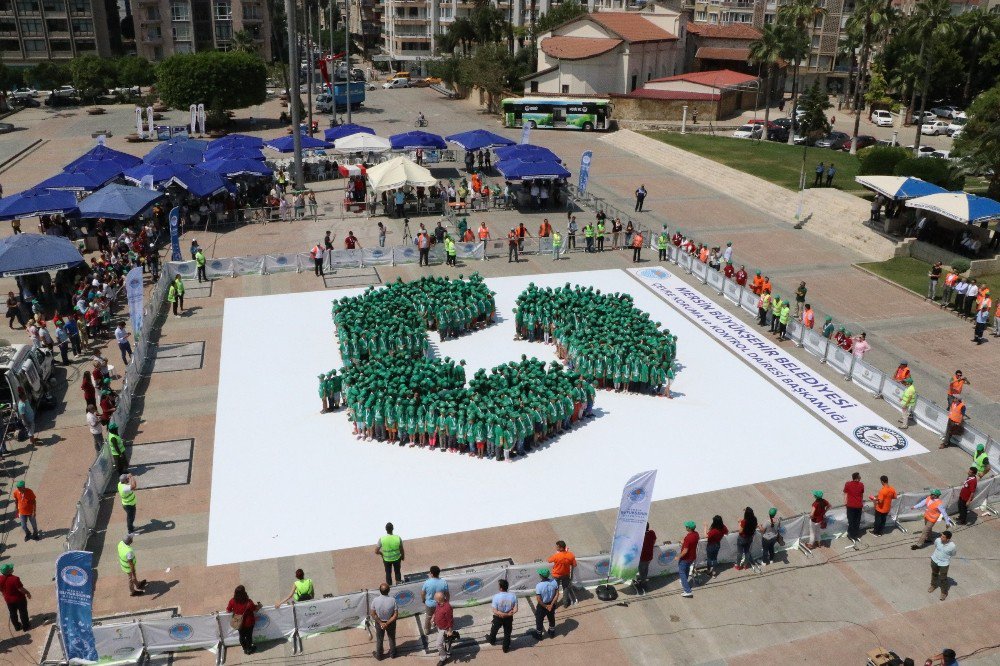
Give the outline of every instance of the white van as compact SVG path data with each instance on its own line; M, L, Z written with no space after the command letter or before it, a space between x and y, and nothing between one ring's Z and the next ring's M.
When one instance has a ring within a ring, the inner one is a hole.
M410 82L409 78L394 78L384 83L382 87L385 89L406 88L410 87Z
M876 126L883 127L892 127L894 124L894 119L890 111L886 110L874 110L871 115L871 120Z
M0 384L0 402L13 404L17 401L17 388L23 388L32 405L36 407L49 395L49 384L53 368L53 354L49 350L21 344L0 347L0 376L4 377Z

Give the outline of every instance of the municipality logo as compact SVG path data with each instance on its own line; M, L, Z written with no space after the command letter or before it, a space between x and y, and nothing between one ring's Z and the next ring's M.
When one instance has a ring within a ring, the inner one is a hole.
M677 552L672 549L668 549L662 551L658 557L659 564L665 566L670 564L676 558Z
M883 426L866 425L857 427L853 433L856 440L860 443L870 448L882 451L899 451L904 449L907 445L907 441L905 437L895 429Z
M168 628L168 635L173 639L179 641L187 641L194 633L192 626L186 623L177 623Z
M462 586L462 591L467 594L472 594L477 592L483 588L483 580L480 578L469 578Z
M628 498L631 502L636 503L642 501L646 495L646 491L642 488L635 488L628 494Z
M595 564L595 571L597 576L602 577L607 576L610 569L610 559L603 559Z
M407 590L404 590L395 595L396 602L400 606L405 606L413 602L415 597L414 597L413 593Z
M76 566L70 566L62 570L61 579L67 584L73 587L81 587L87 584L89 580L89 574L81 568Z
M639 271L639 275L644 278L651 279L665 279L669 277L669 273L663 269L657 268L646 268Z

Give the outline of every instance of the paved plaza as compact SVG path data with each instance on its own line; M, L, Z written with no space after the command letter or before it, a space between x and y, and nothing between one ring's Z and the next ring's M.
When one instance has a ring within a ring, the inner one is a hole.
M315 466L308 453L314 444L292 436L271 438L269 454L283 464L245 484L245 506L226 508L253 532L256 506L275 505L300 529L335 536L337 513L318 509L295 469L308 470L309 483L337 485L348 474L367 477L384 508L372 512L366 545L290 555L269 545L279 535L262 530L238 541L243 552L209 567L209 524L228 519L214 513L213 486L223 473L215 441L218 421L266 404L278 425L300 418L281 390L241 401L238 388L220 405L228 299L323 293L333 300L339 290L431 275L481 274L500 280L527 276L631 269L631 252L609 251L599 254L571 253L556 263L548 255L461 262L458 268L397 266L335 271L321 279L308 272L217 279L207 286L190 283L183 317L166 317L138 402L140 413L125 432L139 476L136 549L149 594L130 598L114 552L126 524L115 495L106 496L93 540L98 577L94 614L102 617L164 610L190 616L223 610L235 586L244 583L253 599L270 605L287 595L296 567L315 580L317 597L377 587L383 573L373 547L393 506L414 505L443 527L433 537L411 538L418 531L395 521L406 544L405 573L507 559L522 564L547 558L560 538L580 557L609 549L616 511L536 512L534 521L483 521L484 527L459 531L450 527L450 502L474 502L485 515L541 495L532 484L585 495L598 475L620 482L645 467L643 459L594 459L589 472L565 473L554 450L552 465L511 486L456 498L449 492L452 470L379 489L379 469ZM481 663L788 664L862 664L866 650L881 645L922 661L949 646L963 656L993 645L1000 626L1000 570L994 560L1000 522L986 514L954 532L959 554L950 567L954 586L946 603L926 591L930 550L911 551L914 534L865 535L857 552L840 539L809 558L796 550L759 574L728 569L684 599L675 576L657 580L645 597L623 587L617 604L605 604L586 591L581 604L560 612L557 638L539 642L525 634L534 624L526 600L515 620L514 652L506 655L481 640L490 622L488 606L456 609L457 629L477 642L455 651L456 661ZM887 371L907 358L920 391L943 405L948 378L959 367L973 382L967 390L971 422L995 438L1000 434L1000 355L996 344L971 345L971 326L908 292L853 267L877 251L877 244L837 242L836 229L793 229L794 194L748 176L719 170L698 178L698 160L628 132L604 135L535 130L531 141L554 150L575 174L582 150L594 151L589 190L624 210L632 210L632 191L642 183L649 191L645 211L634 218L654 230L664 223L712 246L733 242L736 263L769 274L779 293L788 294L804 279L819 320L827 313L856 332L866 330L873 349L864 359ZM40 444L33 451L16 442L5 463L7 493L14 478L25 478L38 495L41 542L23 542L9 502L3 524L3 555L32 592L31 613L49 621L26 636L3 634L0 658L20 664L39 660L54 610L52 571L94 455L79 387L83 363L55 370L57 409L39 414ZM747 505L763 516L770 505L787 517L807 510L813 489L823 489L834 506L843 502L840 490L856 469L871 493L885 473L897 489L917 490L961 484L969 456L955 448L940 450L932 433L916 426L907 433L929 452L883 461L858 453L856 465L761 475L762 481L655 501L649 519L661 540L681 541L685 519L702 526L719 513L732 530ZM93 144L90 132L111 129L110 147L142 155L152 144L125 144L134 122L132 107L110 108L106 116L88 117L82 109L23 111L7 119L22 130L0 137L0 162L31 149L0 172L6 195L40 182ZM216 231L186 230L182 249L196 237L210 259L307 251L329 230L340 239L353 230L365 248L377 245L376 218L341 215L342 181L312 183L320 204L320 219ZM785 462L767 440L800 437L793 425L771 419L768 404L762 404L750 439L700 413L685 426L698 434L672 444L671 471L705 478L743 467L781 469ZM429 131L444 134L482 127L517 139L521 131L507 130L468 102L449 101L429 89L376 90L352 120L385 136L411 129L417 110L428 116ZM229 649L229 663L328 663L369 656L373 648L365 631L349 630L306 640L304 655L293 658L291 644L269 645L250 658ZM249 322L241 335L265 335L273 357L303 354L302 340L316 335L301 328L327 316L269 309L261 299L259 331ZM470 213L470 226L485 220L496 238L522 220L534 234L544 216L563 229L567 214L562 210L527 214L504 210ZM787 353L893 424L897 412L785 342ZM425 663L419 622L407 618L398 629L403 661ZM962 664L996 664L1000 655L994 647L962 660ZM238 115L276 118L279 106L273 101ZM202 652L175 657L178 663L211 664L216 656ZM627 424L603 435L608 448L631 435ZM342 510L363 517L371 499L362 495ZM389 225L389 245L402 243L401 222L378 217ZM674 413L658 406L648 416L669 429ZM724 304L717 294L674 269L691 288ZM457 177L456 163L431 169L442 178ZM414 217L410 225L434 227L437 217ZM852 207L851 200L832 199L812 205ZM5 336L14 343L27 340L19 329ZM172 112L171 124L183 124L186 113ZM226 469L227 483L245 482ZM632 279L634 293L652 293ZM576 211L581 226L593 213ZM656 266L654 250L641 266ZM681 393L687 369L674 386ZM701 376L699 391L712 388Z

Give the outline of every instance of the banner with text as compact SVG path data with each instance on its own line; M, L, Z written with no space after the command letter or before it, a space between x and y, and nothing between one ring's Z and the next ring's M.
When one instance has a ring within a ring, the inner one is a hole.
M640 555L644 539L656 476L656 470L650 470L635 475L629 479L623 490L611 550L611 559L610 576L625 580L632 580L637 574Z
M56 565L56 588L58 625L62 634L66 657L71 664L95 662L99 659L93 629L92 611L93 593L93 584L92 553L87 551L67 551L58 558Z
M144 295L143 284L143 272L141 266L135 266L126 276L126 289L129 312L132 325L133 337L138 346L142 338L143 318L143 299Z

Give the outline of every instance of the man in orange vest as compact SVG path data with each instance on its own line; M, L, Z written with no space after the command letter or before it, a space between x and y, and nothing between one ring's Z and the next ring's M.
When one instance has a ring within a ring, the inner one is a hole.
M953 270L945 278L945 284L940 305L943 308L948 307L951 301L951 297L954 291L954 287L959 278L958 273Z
M972 385L967 378L965 378L961 370L956 370L950 383L949 384L947 395L947 403L950 408L953 401L959 397L963 389L966 384Z
M956 396L949 407L949 416L944 435L942 438L939 448L945 448L951 444L951 439L953 435L961 435L963 431L963 423L966 410L966 406L960 396Z
M907 361L903 360L898 366L893 379L897 382L902 383L908 378L909 378L911 373Z
M764 276L762 286L762 290L766 290L773 293L773 288L769 278L769 276Z
M641 232L636 232L633 236L632 243L633 255L632 259L633 263L639 263L641 260L640 255L644 240Z
M912 550L917 550L929 542L934 526L939 519L943 519L948 527L953 527L953 522L945 510L944 505L941 499L941 490L935 489L930 492L929 496L914 506L914 509L925 508L924 517L924 527L916 543L910 546Z
M759 295L763 292L763 279L761 275L760 271L757 271L752 281L751 286L751 290L754 294Z
M486 222L482 222L478 231L479 239L482 241L484 253L484 260L488 259L487 248L487 241L491 238L489 230L485 223Z
M540 226L538 234L539 238L543 238L551 236L552 232L552 228L547 218L544 218Z
M815 320L814 312L810 304L806 303L805 308L802 315L802 322L805 328L809 329L813 329Z

